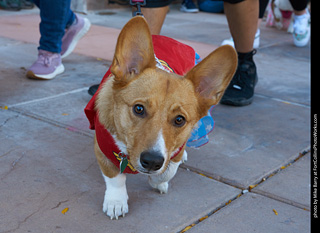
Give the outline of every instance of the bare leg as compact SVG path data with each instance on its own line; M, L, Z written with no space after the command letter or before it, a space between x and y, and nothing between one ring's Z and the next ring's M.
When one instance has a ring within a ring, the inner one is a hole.
M224 7L225 13L227 17L228 22L230 31L234 41L237 52L246 53L253 51L253 43L257 29L259 12L259 0L247 0L242 2L235 4L224 2Z
M161 31L162 26L169 8L169 6L164 6L166 7L148 8L146 8L142 7L142 13L147 21L152 35L159 35Z

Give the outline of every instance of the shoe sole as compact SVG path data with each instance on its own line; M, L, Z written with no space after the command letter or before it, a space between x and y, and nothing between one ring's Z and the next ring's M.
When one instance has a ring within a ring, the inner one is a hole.
M310 34L309 37L306 39L301 41L297 40L294 38L293 37L294 45L297 47L304 47L308 45L310 38Z
M189 9L181 7L180 10L181 12L190 13L195 13L199 12L199 9Z
M29 70L26 75L27 77L31 79L44 80L50 80L57 76L59 74L63 73L65 69L63 65L64 64L60 64L55 70L53 73L47 74L36 74L33 72Z
M71 54L75 48L78 42L89 30L91 26L91 24L89 20L85 18L84 19L84 26L78 33L74 38L66 51L62 56L61 54L61 58L64 58Z
M190 13L196 13L200 11L196 9L194 10L180 10L181 12Z
M251 98L242 100L235 100L237 101L231 100L221 100L220 103L224 105L237 106L245 106L250 105L253 101L254 97L252 96Z

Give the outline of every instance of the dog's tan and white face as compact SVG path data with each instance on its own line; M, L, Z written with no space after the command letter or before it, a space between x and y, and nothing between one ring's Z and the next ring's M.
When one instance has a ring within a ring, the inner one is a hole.
M162 193L166 193L168 188L168 182L175 174L182 159L186 159L186 153L183 148L179 154L172 159L171 158L185 143L189 137L192 129L199 119L206 115L209 108L218 103L232 78L237 65L237 57L233 48L229 46L224 46L217 49L191 70L184 77L173 73L169 73L156 67L156 64L151 36L146 21L141 17L134 17L124 27L119 35L111 70L113 76L104 84L98 96L96 107L99 113L99 120L112 135L121 151L130 156L130 162L135 169L141 173L150 175L149 182L152 187L156 188ZM124 174L119 174L119 169L109 161L102 153L95 139L95 153L107 185L103 207L103 211L113 219L128 212L127 197Z

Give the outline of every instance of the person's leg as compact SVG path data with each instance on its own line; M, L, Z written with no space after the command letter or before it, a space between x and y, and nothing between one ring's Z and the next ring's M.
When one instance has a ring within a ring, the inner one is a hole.
M224 6L229 26L230 32L234 40L235 47L238 54L238 68L233 78L225 92L220 102L227 105L244 106L252 103L254 94L254 88L258 79L255 64L253 60L253 56L256 52L256 50L252 50L258 23L259 5L259 0L247 0L243 1L239 0L225 0Z
M141 11L145 18L149 26L149 28L151 32L151 34L155 35L159 35L167 13L169 9L169 4L173 1L171 0L147 0L145 6L141 7ZM135 10L134 7L133 10Z
M64 36L65 30L67 26L72 24L75 18L74 13L70 10L70 6L71 0L41 0L37 3L39 4L41 21L40 26L40 32L41 36L39 49L47 51L54 53L60 53L61 51L62 37Z
M259 17L257 27L257 32L256 30L253 46L253 48L258 49L260 45L260 25L265 12L265 10L268 4L269 0L259 0ZM233 38L231 36L231 38L224 40L221 45L223 45L227 44L232 46L235 47Z
M224 5L225 14L226 14L230 31L235 43L235 47L238 52L245 53L253 51L253 43L257 29L258 22L259 6L259 0L246 0L238 3L233 3L225 2Z
M145 8L143 7L141 11L145 18L148 24L152 35L159 35L161 31L161 29L167 13L169 9L169 6L163 6L165 7L149 8Z
M40 15L41 21L39 26L41 35L38 50L38 58L32 65L28 70L26 75L30 78L41 79L51 79L60 73L64 72L64 67L61 60L61 54L60 56L62 41L62 37L64 36L66 27L71 25L75 21L75 16L70 9L70 0L34 0L34 3L39 7L40 11Z

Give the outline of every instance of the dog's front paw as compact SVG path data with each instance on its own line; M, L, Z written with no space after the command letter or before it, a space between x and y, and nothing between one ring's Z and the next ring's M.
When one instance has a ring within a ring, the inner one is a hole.
M168 191L168 186L169 188L168 182L164 182L158 183L154 182L150 176L149 179L149 184L150 184L152 188L158 189L161 194L166 194Z
M168 192L168 188L169 186L168 182L164 182L162 183L161 183L157 185L157 189L159 190L160 194L166 194Z
M187 161L187 152L185 151L183 152L182 161L181 159L182 163L188 162Z
M124 174L119 174L119 175L113 178L109 178L104 175L103 176L106 182L107 190L106 188L104 199L103 208L103 212L107 214L111 219L118 219L118 217L122 215L124 217L127 212L128 214L128 206L127 202L128 200L128 196L125 183L126 178Z
M106 215L110 217L110 219L118 219L118 217L122 215L124 218L126 213L127 214L129 209L128 208L127 200L107 200L109 199L105 197L105 199L103 205L103 212L107 214Z

